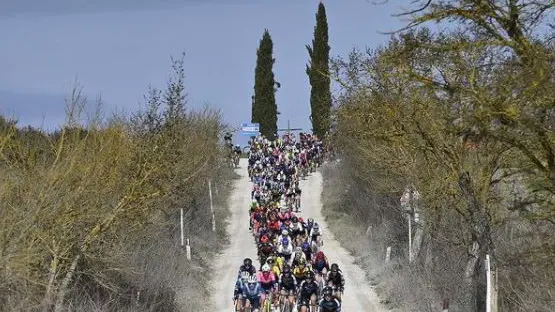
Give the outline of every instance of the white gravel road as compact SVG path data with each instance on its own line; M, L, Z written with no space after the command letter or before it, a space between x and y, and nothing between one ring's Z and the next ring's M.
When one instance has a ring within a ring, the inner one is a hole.
M242 176L236 182L230 201L231 216L227 228L230 238L230 243L216 261L212 285L214 290L213 303L217 312L229 312L233 311L232 295L238 268L246 256L256 259L256 251L252 236L248 229L248 208L250 201L250 194L251 184L248 180L246 159L241 159L240 168L235 171ZM300 215L304 218L312 217L320 224L323 231L324 244L323 249L330 262L338 263L345 276L346 283L342 311L351 312L384 312L388 310L381 306L375 293L369 286L365 278L365 274L362 269L353 263L354 259L335 239L333 235L328 229L321 212L322 175L318 172L312 174L308 179L301 182L302 195Z

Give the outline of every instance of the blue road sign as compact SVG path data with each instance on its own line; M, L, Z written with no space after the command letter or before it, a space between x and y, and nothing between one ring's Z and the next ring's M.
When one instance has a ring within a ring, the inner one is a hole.
M241 125L241 133L242 135L255 136L259 134L259 123L244 123L242 124Z

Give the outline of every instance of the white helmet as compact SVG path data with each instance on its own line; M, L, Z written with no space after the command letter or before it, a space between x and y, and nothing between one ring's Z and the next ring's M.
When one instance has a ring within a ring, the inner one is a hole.
M262 267L262 271L265 272L270 272L271 269L269 265L268 264L264 264Z
M256 284L258 282L256 277L255 275L251 275L248 279L248 284Z
M283 236L288 236L289 232L287 230L283 230L282 233Z

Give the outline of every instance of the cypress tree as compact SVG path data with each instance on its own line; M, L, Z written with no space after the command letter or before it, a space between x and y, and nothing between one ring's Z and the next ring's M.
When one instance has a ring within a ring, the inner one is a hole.
M270 139L274 139L277 133L277 107L275 99L275 81L272 69L275 61L272 56L273 50L273 43L270 34L266 28L257 51L257 61L255 71L254 100L252 104L252 113L251 122L256 123L260 123L260 132Z
M331 108L332 104L331 95L331 81L329 75L329 54L330 48L328 44L328 27L326 13L324 4L320 2L316 16L316 25L314 31L314 38L312 42L312 46L306 45L310 57L310 61L306 68L306 72L309 78L311 86L311 98L310 96L312 126L314 134L323 139L330 127Z

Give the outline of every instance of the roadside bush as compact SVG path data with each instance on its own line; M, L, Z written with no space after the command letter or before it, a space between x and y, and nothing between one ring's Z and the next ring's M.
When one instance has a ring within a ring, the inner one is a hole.
M151 88L146 98L146 108L130 116L95 117L82 124L82 110L87 101L77 88L68 101L68 119L66 125L52 134L29 128L17 128L15 123L0 117L0 311L188 311L202 309L205 305L208 261L224 240L224 229L212 234L206 180L213 179L219 185L220 195L215 197L221 205L233 177L231 172L221 166L222 158L219 137L223 127L219 113L208 109L195 112L187 107L183 83L183 60L173 60L174 73L164 92ZM184 251L179 245L179 207L185 210L187 235L194 247L193 260L187 262ZM218 209L215 214L219 223L225 216L225 209Z

